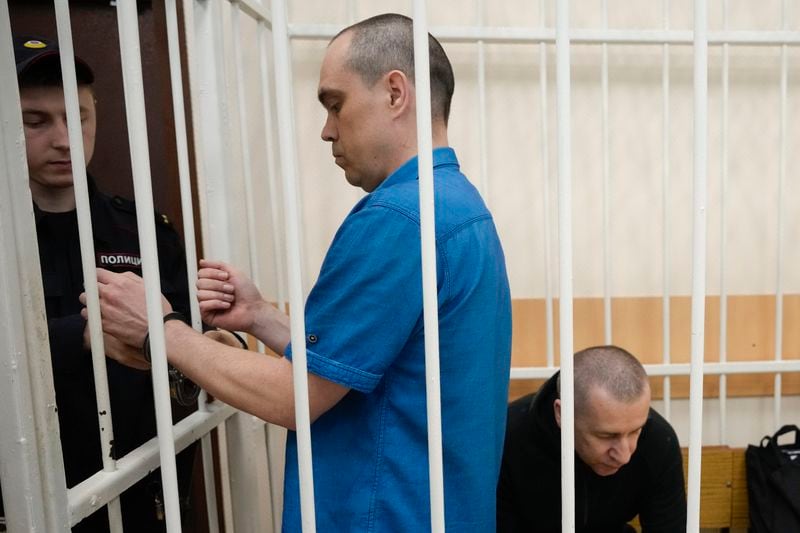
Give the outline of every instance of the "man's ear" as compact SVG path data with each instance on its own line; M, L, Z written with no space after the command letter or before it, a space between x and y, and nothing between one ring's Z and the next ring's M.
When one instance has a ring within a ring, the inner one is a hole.
M410 109L412 88L410 81L404 73L398 70L394 70L386 74L385 82L389 97L389 106L393 114L400 114Z
M561 426L561 420L560 405L561 407L560 399L555 399L553 405L555 419L557 424L560 429Z

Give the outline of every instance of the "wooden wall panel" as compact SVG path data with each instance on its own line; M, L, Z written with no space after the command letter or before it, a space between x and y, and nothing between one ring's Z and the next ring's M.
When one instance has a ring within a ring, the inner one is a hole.
M747 295L728 297L727 356L728 361L764 361L774 359L775 341L775 295ZM612 299L613 342L634 354L644 363L659 363L663 362L662 302L660 297L633 297ZM513 301L513 335L512 366L546 366L545 304L543 299L518 299ZM574 346L576 350L603 343L603 300L599 298L579 298L574 301ZM682 296L670 298L670 338L672 362L690 362L691 298ZM783 359L800 359L800 295L785 295L784 300L783 333ZM728 376L728 396L767 396L773 393L774 374L751 374ZM719 321L720 309L718 297L711 296L706 299L705 361L719 362ZM541 382L536 380L513 380L510 389L510 397L515 398L537 389ZM783 394L800 394L800 372L783 375ZM672 377L672 398L688 398L688 377ZM719 377L707 376L704 382L704 397L717 397L719 393ZM558 366L558 300L554 303L555 357ZM653 397L661 398L663 378L652 378Z

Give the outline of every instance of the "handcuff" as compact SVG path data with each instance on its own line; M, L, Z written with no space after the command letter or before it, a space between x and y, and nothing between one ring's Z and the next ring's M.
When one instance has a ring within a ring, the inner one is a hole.
M190 406L195 403L199 395L201 388L178 369L168 364L168 372L170 392L171 397L181 406ZM190 323L186 316L179 312L174 311L166 314L162 319L165 324L171 320L178 320L190 326ZM143 345L143 354L146 361L151 364L151 355L149 335L149 330L145 337ZM241 344L243 348L247 350L248 346L245 340L235 332L229 331Z

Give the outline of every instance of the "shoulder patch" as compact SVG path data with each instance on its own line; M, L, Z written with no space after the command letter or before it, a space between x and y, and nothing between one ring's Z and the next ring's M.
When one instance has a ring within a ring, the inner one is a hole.
M120 196L114 196L111 201L112 205L119 210L131 214L136 215L136 211L135 202ZM167 215L156 211L155 214L155 219L158 224L172 228L172 223Z

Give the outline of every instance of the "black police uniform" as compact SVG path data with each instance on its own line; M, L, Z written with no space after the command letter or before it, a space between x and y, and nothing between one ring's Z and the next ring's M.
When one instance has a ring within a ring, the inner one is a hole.
M61 213L46 213L34 206L36 225L49 331L54 380L67 487L73 487L102 468L101 451L91 352L83 347L85 321L80 314L82 306L77 298L84 290L76 211ZM132 369L106 358L114 430L113 455L121 457L156 435L153 392L150 372ZM134 204L130 200L108 196L99 191L90 177L89 183L96 266L116 272L131 271L141 276L141 262ZM180 239L165 216L156 214L156 232L162 292L176 310L188 313L188 284L184 250ZM134 532L156 532L164 530L164 522L159 519L157 507L161 500L160 471L156 470L121 495L124 530ZM178 475L183 501L188 494L194 451L193 446L178 455ZM73 528L73 532L90 533L109 531L105 509L86 518ZM177 419L185 417L190 411L173 406L173 414Z

